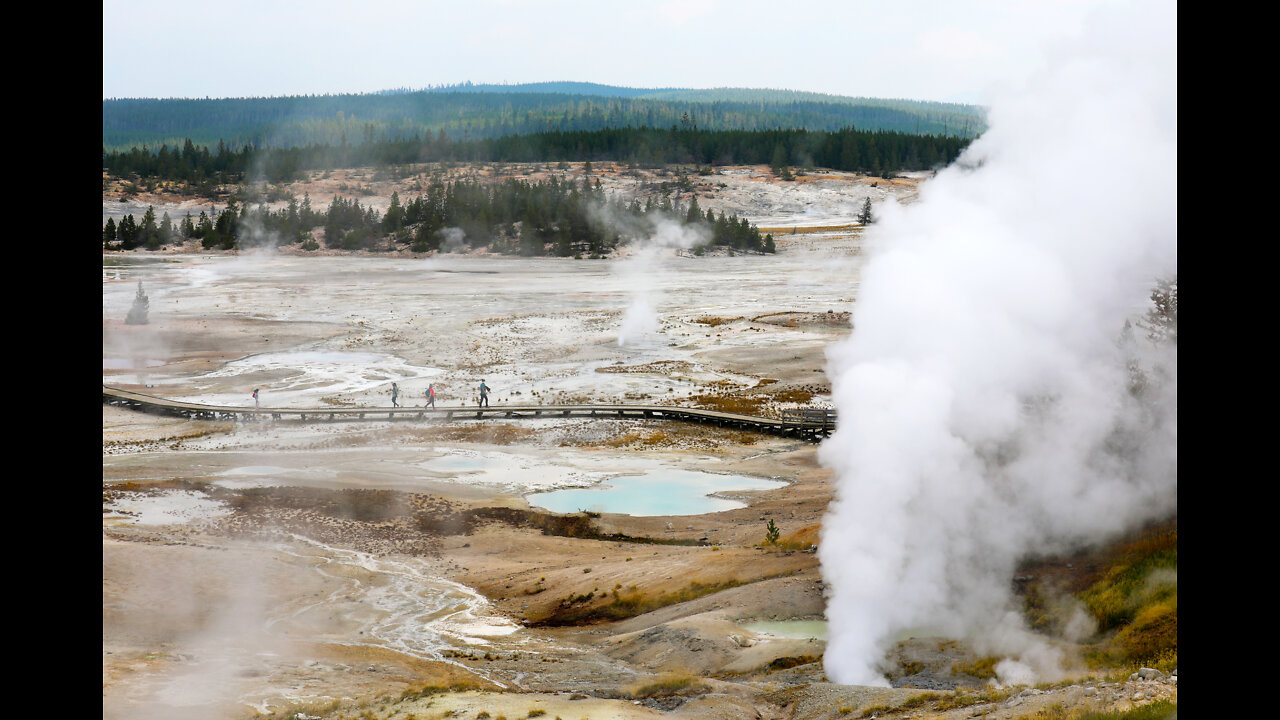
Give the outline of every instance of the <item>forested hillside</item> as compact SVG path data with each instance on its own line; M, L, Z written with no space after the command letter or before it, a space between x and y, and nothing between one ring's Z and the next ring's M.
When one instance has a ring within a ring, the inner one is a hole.
M252 98L190 99L108 99L103 101L103 146L109 150L180 145L189 138L197 145L280 147L351 144L444 133L452 140L475 140L536 133L585 131L620 128L669 128L675 124L706 130L753 130L800 129L832 131L848 128L973 138L985 128L981 108L966 105L847 97L789 91L724 88L710 90L621 88L587 83L541 83L521 86L476 85L365 94Z

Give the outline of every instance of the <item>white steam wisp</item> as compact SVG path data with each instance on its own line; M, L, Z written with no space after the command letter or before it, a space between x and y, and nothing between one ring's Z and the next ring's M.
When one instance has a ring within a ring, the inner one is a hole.
M687 250L707 241L705 230L695 225L684 225L673 219L663 217L654 222L645 239L632 244L632 253L616 266L616 270L624 279L632 299L624 315L618 338L618 346L634 345L654 335L659 328L656 306L660 291L657 280L664 259L671 250Z

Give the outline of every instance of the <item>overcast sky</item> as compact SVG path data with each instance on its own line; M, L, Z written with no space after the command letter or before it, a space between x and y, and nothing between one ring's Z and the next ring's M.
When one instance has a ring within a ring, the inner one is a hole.
M103 0L103 97L224 97L359 92L464 82L507 83L570 80L639 87L729 87L780 88L859 96L981 102L1037 70L1058 39L1078 32L1091 8L1111 0L830 1L788 0L630 0L624 3L601 0L465 0L449 2L395 0L331 1L224 0L214 3L179 0Z

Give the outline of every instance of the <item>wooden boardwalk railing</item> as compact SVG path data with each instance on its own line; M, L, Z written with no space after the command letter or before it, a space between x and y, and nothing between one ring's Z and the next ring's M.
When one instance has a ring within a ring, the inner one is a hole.
M809 424L820 424L834 430L836 419L836 411L822 408L803 408L805 409L787 410L782 411L782 419Z
M271 420L306 422L376 420L438 420L442 421L500 419L559 418L617 418L674 420L757 432L785 437L801 438L815 442L829 436L835 425L835 412L819 410L821 414L798 415L787 413L780 419L734 414L702 409L654 405L555 405L551 406L501 405L489 407L381 407L263 408L216 406L170 400L103 385L103 403L128 408L147 413L207 420L232 420L236 421Z

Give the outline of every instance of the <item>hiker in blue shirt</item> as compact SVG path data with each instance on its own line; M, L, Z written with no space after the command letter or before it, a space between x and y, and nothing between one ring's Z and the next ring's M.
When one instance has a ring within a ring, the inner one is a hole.
M486 385L484 380L482 379L479 389L480 394L479 399L479 407L488 407L489 405L488 395L490 388Z

